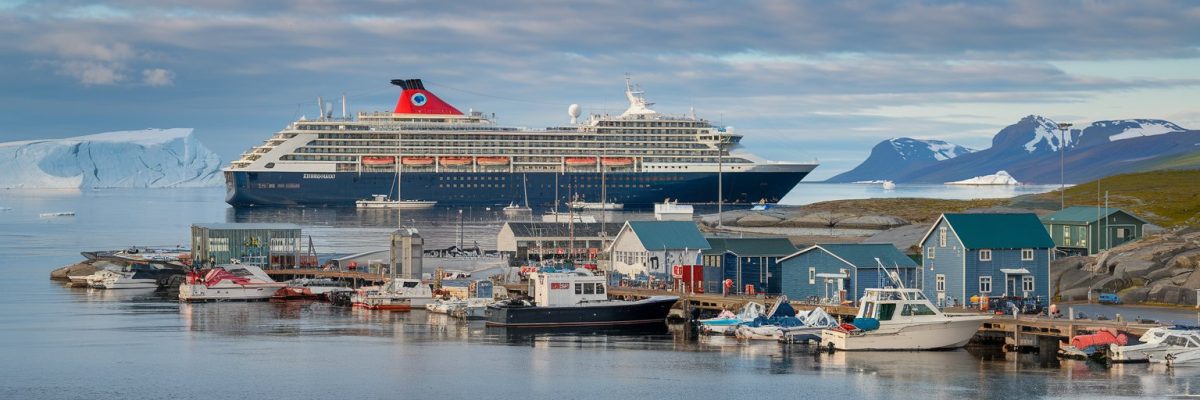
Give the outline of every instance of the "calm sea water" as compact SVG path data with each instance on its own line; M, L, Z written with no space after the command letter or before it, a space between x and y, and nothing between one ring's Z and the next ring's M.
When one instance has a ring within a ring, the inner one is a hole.
M675 328L626 335L532 334L494 329L419 312L393 314L334 308L322 303L231 303L186 305L143 291L97 291L67 288L46 278L51 269L80 260L79 250L188 243L188 226L194 222L294 222L302 224L321 252L346 252L386 247L385 233L398 222L395 214L326 209L263 209L234 211L223 204L221 189L109 190L75 192L0 191L0 229L0 398L158 399L267 398L511 398L515 399L658 398L666 399L735 398L919 398L1161 397L1200 391L1200 368L1166 369L1143 365L1113 367L980 350L918 353L845 353L813 355L805 347L766 343L744 344L724 338L692 338ZM459 222L457 209L403 215L406 223L417 226L433 246L449 245L457 242ZM482 208L463 211L463 237L492 248L500 217ZM41 218L39 212L75 211L76 217Z

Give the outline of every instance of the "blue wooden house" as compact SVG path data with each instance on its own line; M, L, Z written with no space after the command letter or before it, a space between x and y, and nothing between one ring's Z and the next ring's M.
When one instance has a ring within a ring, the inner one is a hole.
M710 293L723 293L723 283L727 278L733 283L730 293L745 293L747 285L753 286L756 293L781 294L779 259L795 252L797 248L785 237L761 237L759 238L707 238L710 248L701 252L701 258L704 269L705 292Z
M857 303L867 288L896 287L891 275L908 287L916 287L919 267L916 262L890 244L861 243L857 244L819 244L806 248L779 260L781 267L781 293L794 300L817 299L835 304L846 302Z
M1037 216L1031 213L981 214L942 214L919 243L922 250L922 286L926 295L938 305L963 304L972 296L978 295L1038 298L1048 302L1050 293L1049 269L1054 243Z

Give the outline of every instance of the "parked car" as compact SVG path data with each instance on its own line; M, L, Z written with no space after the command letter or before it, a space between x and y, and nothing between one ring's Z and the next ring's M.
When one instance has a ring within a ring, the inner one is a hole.
M1101 304L1121 304L1121 300L1116 294L1112 293L1105 293L1099 295L1098 302Z

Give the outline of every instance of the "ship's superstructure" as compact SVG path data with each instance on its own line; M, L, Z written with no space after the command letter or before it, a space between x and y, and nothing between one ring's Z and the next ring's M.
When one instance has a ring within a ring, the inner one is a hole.
M742 136L692 115L668 115L653 111L642 90L627 80L625 93L631 106L621 115L595 114L578 123L579 106L568 107L573 125L535 130L501 126L480 111L461 112L426 89L420 79L391 81L403 90L392 112L359 113L351 119L345 114L335 119L323 103L319 119L300 119L245 153L225 170L228 203L235 205L354 205L354 201L378 193L396 193L396 168L402 168L403 196L455 204L507 204L527 198L531 204L546 205L577 199L599 202L603 191L611 202L647 206L668 197L687 203L716 203L718 190L717 175L721 172L726 203L776 202L817 166L813 163L771 163L739 152Z

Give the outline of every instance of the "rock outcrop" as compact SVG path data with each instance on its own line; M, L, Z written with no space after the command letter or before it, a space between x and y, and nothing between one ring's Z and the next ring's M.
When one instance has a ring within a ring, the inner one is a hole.
M1196 272L1200 264L1200 230L1188 229L1175 232L1160 233L1118 247L1093 257L1070 257L1057 260L1052 264L1051 278L1059 296L1064 300L1084 300L1090 290L1117 294L1127 303L1148 303L1190 305L1196 304L1196 289L1200 289L1200 273Z

